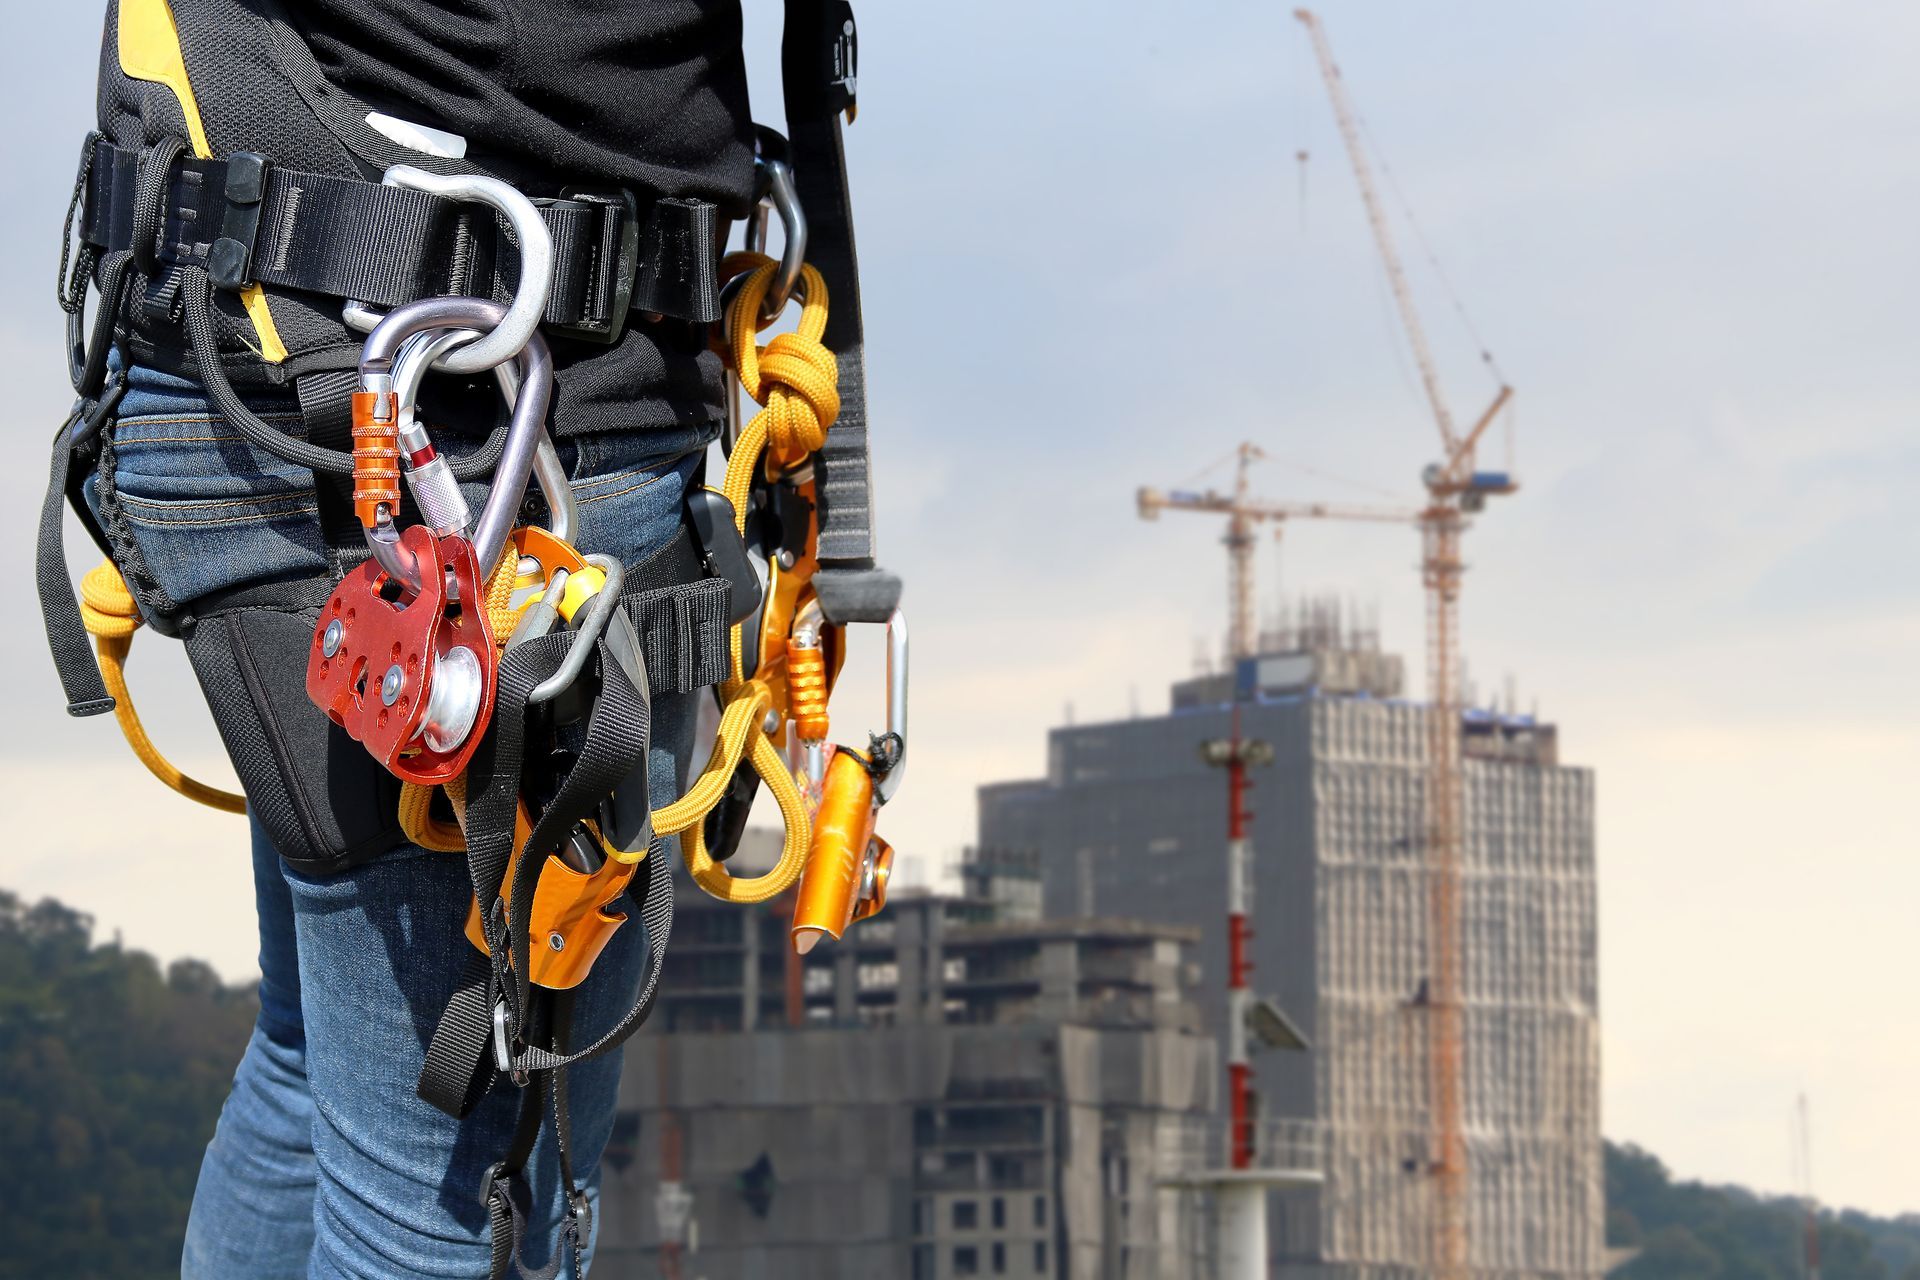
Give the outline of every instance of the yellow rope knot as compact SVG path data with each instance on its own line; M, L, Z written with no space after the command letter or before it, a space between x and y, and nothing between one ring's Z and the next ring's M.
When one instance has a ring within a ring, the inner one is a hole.
M95 637L103 683L115 702L115 717L126 739L144 766L165 785L189 799L226 812L245 813L245 796L212 787L185 775L161 754L147 735L131 701L124 675L124 664L130 650L131 638L142 623L136 602L113 561L104 560L82 578L81 615L86 630Z
M81 614L86 630L100 640L129 638L143 624L135 601L122 576L111 560L104 560L84 576L81 586Z
M739 254L728 259L729 266L753 266L729 307L725 325L731 359L747 394L764 408L749 429L765 435L770 467L783 470L796 465L824 445L826 432L838 416L837 360L821 342L827 322L828 293L823 277L812 265L803 265L799 295L803 306L797 329L777 335L764 346L756 344L761 308L778 266L772 259L756 254Z

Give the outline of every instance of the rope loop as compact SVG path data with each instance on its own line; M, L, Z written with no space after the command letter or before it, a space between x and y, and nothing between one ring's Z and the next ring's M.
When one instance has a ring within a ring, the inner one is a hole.
M115 716L125 738L144 766L166 786L189 799L222 811L244 815L247 803L243 795L208 786L183 773L161 753L148 736L133 705L125 682L124 667L134 633L143 624L136 602L119 569L109 558L84 575L81 588L81 617L86 630L94 636L103 682L115 702Z
M795 466L824 445L827 430L838 417L837 360L822 342L828 315L828 289L820 272L811 265L803 265L800 291L801 313L797 329L775 335L764 347L755 341L762 324L759 310L778 270L777 262L760 254L730 255L727 266L751 268L729 304L725 320L728 354L747 394L765 409L756 419L764 422L770 466L782 470Z

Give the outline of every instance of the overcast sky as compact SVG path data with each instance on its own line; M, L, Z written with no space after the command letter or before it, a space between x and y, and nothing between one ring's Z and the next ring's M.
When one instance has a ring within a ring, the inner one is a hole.
M1328 4L1324 16L1353 93L1419 221L1516 391L1520 490L1469 534L1465 650L1483 691L1512 680L1561 730L1564 757L1598 772L1606 1133L1651 1147L1683 1174L1787 1189L1789 1107L1800 1089L1811 1095L1816 1188L1825 1200L1887 1211L1920 1209L1916 920L1920 915L1915 557L1914 313L1918 14L1894 4ZM1180 482L1250 438L1269 452L1258 485L1273 498L1410 499L1434 444L1325 99L1289 6L1210 0L1176 6L1129 3L862 6L861 118L848 137L860 220L884 558L907 575L916 646L913 773L886 820L893 840L932 879L972 837L974 785L1042 770L1046 730L1070 703L1081 721L1155 710L1225 619L1225 566L1214 521L1133 518L1134 487ZM239 977L253 954L243 835L234 819L192 810L145 778L107 721L67 722L25 597L0 651L16 680L2 752L14 795L0 885L59 895L162 954L203 954ZM24 566L48 438L64 406L53 239L91 100L98 16L82 4L36 6L16 20L5 96L11 199L1 204L0 315L19 462L2 480ZM1334 591L1379 611L1385 640L1419 670L1423 625L1411 531L1302 523L1261 551L1263 590ZM217 746L173 644L143 636L132 675L157 739L217 772ZM1458 416L1472 416L1493 389L1445 294L1422 266L1415 278ZM777 120L775 4L750 9L761 118Z

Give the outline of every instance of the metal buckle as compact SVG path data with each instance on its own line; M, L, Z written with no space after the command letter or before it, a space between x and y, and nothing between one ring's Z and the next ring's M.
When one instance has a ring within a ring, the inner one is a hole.
M508 1024L508 1012L505 999L496 999L492 1016L492 1049L495 1066L517 1086L524 1086L528 1081L528 1073L515 1067L509 1041Z
M586 614L581 619L572 644L558 669L528 694L527 704L535 705L551 700L570 688L580 676L613 615L623 608L624 569L617 557L593 553L583 558L604 575L604 584L594 596L580 607Z
M569 202L603 208L602 216L621 219L617 250L612 261L599 264L601 272L611 272L611 293L606 319L599 321L590 320L568 323L548 323L544 326L549 333L599 345L612 345L620 339L627 324L639 266L639 244L640 220L636 196L631 190L599 191L569 187L563 189L559 199L535 202L547 206Z

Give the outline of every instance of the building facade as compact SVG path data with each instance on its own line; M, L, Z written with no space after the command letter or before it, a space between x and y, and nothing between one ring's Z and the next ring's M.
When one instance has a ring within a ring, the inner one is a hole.
M605 1164L598 1256L610 1274L695 1280L953 1280L971 1276L1058 1280L1189 1280L1194 1245L1191 1218L1153 1182L1159 1152L1214 1107L1218 1056L1193 998L1195 930L1104 919L1048 922L1003 917L1026 896L1017 866L1011 886L976 873L970 896L900 895L878 916L798 961L776 910L743 910L682 893L658 1004L649 1027L629 1045L614 1145Z
M1176 922L1201 929L1202 1004L1216 1033L1224 1033L1225 779L1196 753L1201 741L1228 735L1231 696L1241 693L1242 734L1273 744L1274 764L1253 772L1253 987L1279 1005L1310 1041L1309 1053L1268 1053L1255 1064L1261 1118L1315 1123L1325 1160L1322 1186L1275 1195L1270 1236L1279 1275L1408 1276L1430 1273L1436 1247L1427 993L1429 886L1425 864L1427 707L1400 698L1400 664L1367 643L1317 641L1174 687L1169 715L1053 730L1046 778L982 788L978 842L1000 858L1038 863L1045 914L1111 915ZM1466 837L1462 866L1465 1107L1471 1268L1477 1276L1595 1277L1604 1271L1592 774L1559 764L1555 731L1530 717L1474 711L1463 719Z

